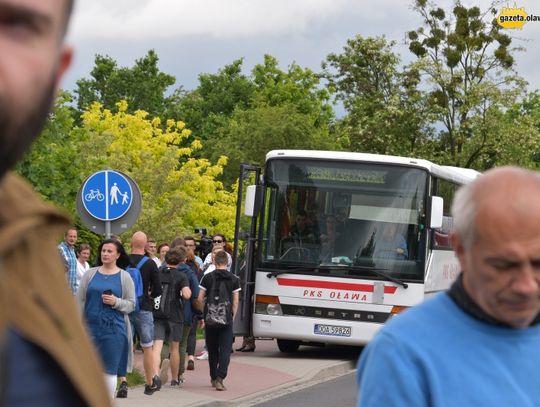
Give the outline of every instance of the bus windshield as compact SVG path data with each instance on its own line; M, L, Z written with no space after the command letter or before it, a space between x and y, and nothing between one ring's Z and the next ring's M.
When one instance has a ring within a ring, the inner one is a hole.
M277 271L293 270L297 272L320 273L357 278L382 278L372 271L377 271L395 278L412 281L423 281L426 252L426 225L425 213L428 175L425 169L381 163L295 159L274 159L267 162L265 181L265 201L260 230L260 267Z

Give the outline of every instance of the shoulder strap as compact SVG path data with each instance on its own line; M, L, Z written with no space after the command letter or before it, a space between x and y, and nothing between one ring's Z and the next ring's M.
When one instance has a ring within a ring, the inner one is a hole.
M136 268L140 270L140 269L146 262L149 258L150 257L144 256L143 257L138 263L136 266Z

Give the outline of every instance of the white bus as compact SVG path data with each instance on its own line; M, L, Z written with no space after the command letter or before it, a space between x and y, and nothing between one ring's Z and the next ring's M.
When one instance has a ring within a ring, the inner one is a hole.
M349 345L361 345L367 343L384 323L395 314L450 286L459 272L459 266L450 246L448 236L452 223L450 204L457 188L477 177L480 173L469 169L441 166L425 160L391 156L357 153L297 150L278 150L267 153L265 169L243 164L240 178L235 236L234 271L242 280L241 306L235 321L235 334L277 339L279 349L284 352L295 352L301 344L330 343Z

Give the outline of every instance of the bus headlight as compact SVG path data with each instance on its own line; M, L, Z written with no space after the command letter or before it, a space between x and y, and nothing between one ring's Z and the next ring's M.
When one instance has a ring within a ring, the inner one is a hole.
M283 315L281 307L279 304L268 304L267 307L267 313L270 315Z
M276 296L256 295L255 312L259 314L274 315L283 315L283 313L279 302L279 298Z

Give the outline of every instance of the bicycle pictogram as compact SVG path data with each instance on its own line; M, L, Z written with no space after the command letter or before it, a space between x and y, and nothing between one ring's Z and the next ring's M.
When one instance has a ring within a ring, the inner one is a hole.
M100 202L104 200L105 197L103 193L101 193L99 189L91 189L84 197L86 201L91 201L95 199Z

